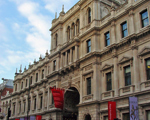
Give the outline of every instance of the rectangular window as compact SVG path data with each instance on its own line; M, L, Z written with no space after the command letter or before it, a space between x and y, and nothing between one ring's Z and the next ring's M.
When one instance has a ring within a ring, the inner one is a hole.
M26 110L26 102L24 102L24 113Z
M56 69L56 61L57 60L53 61L53 71L57 70Z
M26 88L27 86L27 82L28 80L26 78Z
M148 25L149 25L148 13L147 10L145 10L139 14L141 14L141 17L142 27L144 27Z
M108 120L108 116L104 116L104 120Z
M21 89L23 89L23 81L21 84Z
M34 100L34 111L36 108L36 97Z
M131 73L130 66L128 66L124 68L125 72L125 86L131 85Z
M36 73L36 83L38 80L38 73Z
M127 36L128 36L127 26L127 22L125 22L121 24L122 30L122 38L126 37Z
M91 40L88 40L87 43L87 53L91 52Z
M106 74L107 84L107 91L112 90L112 84L111 80L112 82L111 77L111 72Z
M91 94L91 77L89 78L87 78L87 95Z
M42 71L42 80L44 77L44 68Z
M30 78L30 85L32 85L32 75Z
M105 32L105 46L109 46L110 44L110 35L108 31L106 34Z
M15 114L15 103L14 105L13 114Z
M147 112L146 110L146 115L147 119L145 120L150 120L150 110L148 110Z
M150 58L146 60L146 68L147 80L150 80Z
M130 120L129 113L124 113L123 116L123 120Z
M41 99L40 108L42 109L43 97L41 95Z
M54 103L53 94L52 97L52 106Z

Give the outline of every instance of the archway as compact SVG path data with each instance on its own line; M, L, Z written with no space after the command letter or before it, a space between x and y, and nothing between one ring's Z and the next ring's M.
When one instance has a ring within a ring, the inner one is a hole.
M67 119L68 120L77 120L78 112L78 110L77 105L78 105L80 100L80 96L78 90L74 87L70 87L66 92L64 96L64 107L63 120Z
M85 120L91 120L91 116L89 114L85 116Z

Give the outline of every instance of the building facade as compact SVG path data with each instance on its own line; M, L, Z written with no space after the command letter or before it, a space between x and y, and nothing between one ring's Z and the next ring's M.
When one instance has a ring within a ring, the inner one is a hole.
M47 51L44 58L40 57L39 61L35 61L28 69L24 68L24 72L16 73L14 84L14 91L11 97L11 115L10 119L21 118L28 116L42 115L42 119L63 120L67 119L82 120L108 120L108 101L116 101L117 118L124 120L129 120L129 97L134 96L138 98L138 107L140 120L150 120L150 38L150 27L149 23L150 17L150 0L81 0L70 9L70 10L65 13L63 7L57 19L57 17L52 21L51 34L51 46L50 55ZM66 90L64 97L65 101L64 102L65 106L63 111L54 107L54 103L50 87L62 88ZM8 98L3 98L1 102L5 102Z

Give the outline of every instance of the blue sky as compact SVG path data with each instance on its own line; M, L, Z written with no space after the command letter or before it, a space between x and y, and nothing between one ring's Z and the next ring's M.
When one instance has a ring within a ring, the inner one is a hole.
M16 67L19 70L21 63L22 65L22 70L24 70L24 67L28 68L29 63L33 63L34 59L39 60L39 56L41 55L44 57L46 50L50 51L50 40L51 40L49 28L51 27L51 23L55 16L55 12L57 12L57 16L60 12L64 3L65 11L65 12L71 8L72 6L78 2L78 0L0 0L0 83L3 83L2 82L1 78L12 79L14 79L15 71L16 73Z

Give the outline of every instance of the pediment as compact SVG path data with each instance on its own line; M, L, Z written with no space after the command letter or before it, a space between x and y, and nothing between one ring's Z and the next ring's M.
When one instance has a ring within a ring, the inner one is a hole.
M129 57L125 56L119 61L119 64L121 64L125 62L127 62L133 59L133 57Z
M150 53L150 48L148 47L144 47L146 48L143 48L141 52L140 51L139 56L142 56L146 54Z
M107 64L106 64L102 67L102 71L107 69L111 69L109 68L113 67L113 65Z

